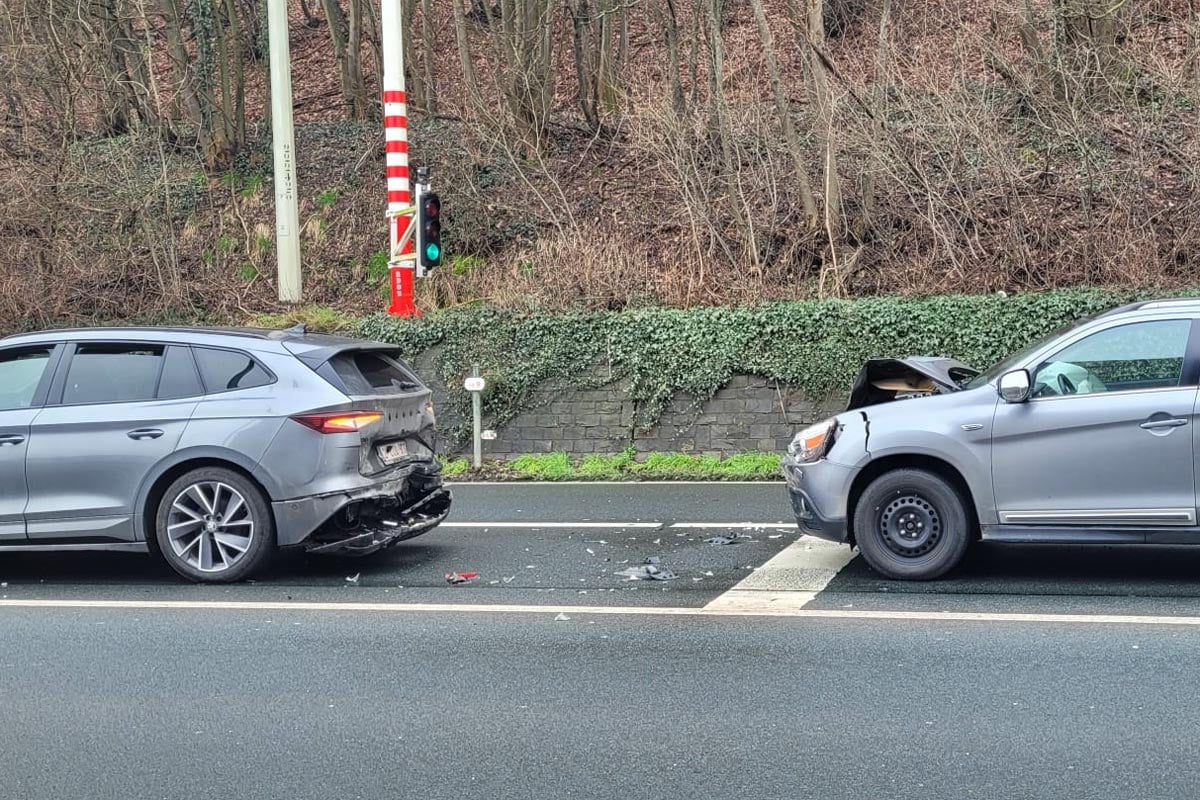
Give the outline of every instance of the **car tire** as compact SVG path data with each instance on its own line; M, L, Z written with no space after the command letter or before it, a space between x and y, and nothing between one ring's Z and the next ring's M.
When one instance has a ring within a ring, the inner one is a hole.
M930 580L940 577L961 561L972 539L973 527L965 500L955 486L937 474L920 469L898 469L883 474L869 484L859 499L854 512L854 529L856 541L864 560L876 571L889 578L907 580Z
M188 472L173 482L165 491L158 505L155 520L155 538L161 557L180 575L194 582L225 583L243 580L263 568L276 550L275 527L270 507L262 491L250 480L234 470L217 467L205 467Z

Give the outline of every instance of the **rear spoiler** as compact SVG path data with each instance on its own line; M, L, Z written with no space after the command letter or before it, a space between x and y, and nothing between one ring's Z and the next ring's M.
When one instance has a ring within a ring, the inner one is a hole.
M322 366L340 353L351 351L357 352L366 351L381 351L395 353L400 349L393 345L377 342L357 341L349 340L344 343L316 346L306 345L301 342L283 342L284 347L303 363L315 370Z

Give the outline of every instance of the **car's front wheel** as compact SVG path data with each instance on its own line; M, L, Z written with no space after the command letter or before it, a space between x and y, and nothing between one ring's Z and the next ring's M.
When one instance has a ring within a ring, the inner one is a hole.
M170 566L183 577L198 582L230 582L244 579L263 567L275 549L275 531L270 509L261 490L238 472L219 467L205 467L186 473L171 484L164 493L157 509L155 531L159 551Z
M954 486L939 475L920 469L898 469L883 474L868 485L859 499L854 513L854 531L857 544L864 559L875 570L890 578L912 580L929 580L939 577L957 565L965 554L972 537L972 523L963 498Z

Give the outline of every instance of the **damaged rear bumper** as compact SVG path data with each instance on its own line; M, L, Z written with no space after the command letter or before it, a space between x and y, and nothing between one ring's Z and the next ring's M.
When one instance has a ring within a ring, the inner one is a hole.
M452 499L451 491L443 485L437 462L412 464L395 477L361 489L274 503L280 546L301 545L309 552L339 555L366 555L419 535L437 526L449 515Z

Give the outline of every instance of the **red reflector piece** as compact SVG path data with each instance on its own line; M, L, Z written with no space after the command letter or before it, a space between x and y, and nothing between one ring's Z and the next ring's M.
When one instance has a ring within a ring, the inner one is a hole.
M291 417L295 421L320 433L326 434L356 432L381 419L383 415L378 412L338 412L332 413L301 415Z

